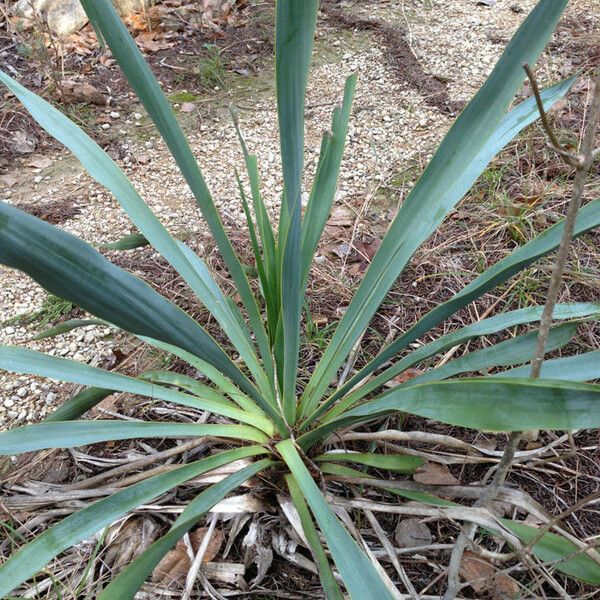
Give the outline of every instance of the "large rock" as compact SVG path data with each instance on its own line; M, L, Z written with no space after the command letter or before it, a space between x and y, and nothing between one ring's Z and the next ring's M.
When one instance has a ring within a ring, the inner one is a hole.
M66 36L79 30L86 24L88 20L79 0L18 0L14 9L15 14L26 19L33 19L36 13L47 21L49 29L58 36ZM122 15L128 15L142 10L150 5L150 0L112 0L114 4Z

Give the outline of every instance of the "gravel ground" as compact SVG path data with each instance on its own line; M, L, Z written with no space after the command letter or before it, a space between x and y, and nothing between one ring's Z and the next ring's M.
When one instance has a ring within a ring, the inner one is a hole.
M339 189L338 202L371 195L387 178L413 164L423 164L452 121L417 91L406 87L385 59L383 40L374 32L339 30L330 19L321 21L317 43L317 61L309 83L307 131L307 186L315 169L321 131L329 125L331 110L341 97L345 78L354 71L359 72L359 83ZM446 83L450 100L468 100L490 71L506 41L536 2L529 0L514 2L499 0L493 8L477 6L473 0L434 1L403 1L345 2L341 8L362 17L375 18L408 29L410 45L425 71L440 77ZM244 169L234 130L224 109L204 109L213 102L223 108L232 99L240 105L240 120L249 146L259 157L264 192L268 206L275 210L281 185L275 105L269 83L269 94L258 86L233 88L201 104L196 125L192 127L190 141L225 220L241 226L243 219L232 168ZM53 164L45 169L33 168L17 174L21 180L10 190L0 190L0 199L15 203L46 204L66 199L79 206L79 213L60 225L91 243L112 241L131 231L130 222L110 195L93 183L72 158L65 153L52 156ZM202 232L204 226L190 194L160 139L151 135L140 108L138 113L115 115L112 125L127 141L122 147L125 157L119 161L143 197L172 232ZM107 329L91 327L48 340L29 342L40 326L11 325L0 329L0 343L21 345L92 364L100 364L111 355L114 342ZM62 400L70 388L36 378L5 374L0 375L0 427L41 418ZM1 268L2 285L0 292L0 322L41 309L47 294L22 274ZM564 77L566 57L555 54L543 57L538 68L541 79ZM572 3L567 13L573 16L598 5L598 0L582 0Z

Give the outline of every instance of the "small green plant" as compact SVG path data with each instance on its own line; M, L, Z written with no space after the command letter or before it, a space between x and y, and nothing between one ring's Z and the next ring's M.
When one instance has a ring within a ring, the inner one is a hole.
M226 73L226 66L223 58L221 49L217 46L213 44L204 44L205 52L198 62L196 67L192 70L197 77L199 83L202 87L211 89L217 86L223 86Z
M48 294L39 310L29 313L18 315L2 323L2 326L15 325L13 324L24 325L35 324L42 329L53 323L73 310L74 304L69 301L54 295Z
M249 197L238 177L260 284L256 296L225 230L204 179L169 104L109 0L81 0L91 22L101 32L175 158L196 199L236 287L241 305L224 295L200 256L168 233L113 161L69 119L4 73L0 79L42 126L76 155L91 175L115 195L142 235L169 261L216 319L237 354L235 361L200 325L141 280L112 264L85 242L5 203L0 204L0 262L25 272L45 288L159 350L185 361L203 375L202 381L160 369L133 377L18 347L0 347L0 369L49 377L88 386L40 423L0 433L0 452L5 455L124 439L202 437L221 438L228 449L151 476L89 504L48 528L0 565L0 596L4 596L30 579L66 549L185 482L242 458L248 464L196 495L160 538L129 563L99 594L100 600L132 599L164 554L218 502L257 473L266 489L289 495L316 565L326 598L342 599L341 584L353 598L378 600L396 597L390 583L336 515L326 496L325 475L341 487L356 477L364 488L379 488L449 519L476 523L483 532L529 546L533 556L573 578L600 585L600 565L596 556L561 534L542 531L525 523L470 510L434 495L396 485L399 475L414 472L423 461L411 455L345 451L332 445L343 429L375 422L401 412L454 425L489 431L514 432L536 429L574 429L600 426L600 386L586 383L600 377L597 352L545 362L541 379L531 379L522 371L537 346L534 331L459 357L383 391L392 379L466 341L539 321L543 308L534 305L486 318L416 347L412 345L448 317L558 247L564 227L562 220L512 252L403 332L354 374L346 368L361 336L412 256L474 183L495 155L540 114L532 98L507 111L523 80L522 65L538 60L566 5L566 0L541 0L521 26L484 85L452 126L430 163L401 206L344 315L322 343L324 349L308 380L298 378L304 293L314 253L333 203L357 77L347 79L342 105L334 110L331 128L323 134L319 161L304 215L301 210L304 143L304 100L319 0L278 0L276 7L276 84L284 185L278 230L273 227L262 199L257 160L240 137L250 184ZM214 415L208 423L81 420L86 411L116 390ZM598 318L600 303L556 304L553 318L564 322L550 330L546 350L560 348L571 340L580 321ZM576 236L600 225L599 199L582 208L575 224ZM541 99L547 108L568 92L572 79L543 90ZM371 478L368 468L388 473L387 480ZM494 376L463 376L493 370ZM309 328L308 337L314 341L317 332Z

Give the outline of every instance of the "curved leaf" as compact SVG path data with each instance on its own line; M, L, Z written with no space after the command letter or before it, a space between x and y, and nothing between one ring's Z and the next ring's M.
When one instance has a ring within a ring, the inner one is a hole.
M181 347L205 360L231 378L249 395L260 396L256 389L213 339L193 319L138 278L109 262L97 251L76 237L5 203L0 202L0 262L25 272L49 292L71 301L90 313L134 334L151 337Z
M266 453L262 447L251 446L221 453L150 478L96 502L69 516L46 530L32 541L20 549L0 566L0 597L4 597L13 589L33 576L62 551L87 538L135 508L152 500L167 491L194 477L239 459Z
M369 393L383 385L397 375L410 368L437 354L476 337L488 335L519 325L538 321L541 317L543 310L543 306L535 306L502 313L477 322L445 335L429 343L419 347L378 375L374 377L339 401L348 385L344 385L320 406L303 425L304 429L329 407L335 404L328 414L327 419L342 412L363 398ZM558 320L569 319L584 319L600 315L600 303L574 303L572 304L557 304L554 311L554 318ZM406 335L410 335L411 328ZM415 327L420 325L420 320Z
M172 546L190 529L197 523L201 516L208 511L228 493L236 488L249 478L273 464L271 459L263 459L253 464L244 468L208 488L191 501L182 513L175 521L168 533L156 541L139 556L124 568L119 575L98 595L98 600L131 600L155 567Z
M34 424L16 428L0 433L0 455L10 455L50 448L71 448L104 441L146 438L180 438L209 436L245 440L263 444L269 439L263 433L252 427L239 425L169 423L156 423L92 420L94 421L71 421Z
M520 431L540 429L565 430L600 427L600 385L586 384L549 380L498 378L464 379L427 383L406 388L393 389L381 397L354 408L299 438L298 443L305 449L333 431L354 423L365 422L397 412L404 412L458 426L491 431Z
M455 122L443 140L427 168L404 201L381 244L348 308L341 320L330 344L316 368L303 396L301 414L305 416L314 410L333 377L392 286L416 250L435 230L452 208L470 188L493 157L525 126L539 117L534 99L527 100L505 115L506 110L523 80L523 64L536 62L567 4L566 0L540 0L513 37L487 80ZM552 103L567 91L572 81L567 81L545 91L544 102Z
M393 598L374 566L352 538L335 515L312 478L298 453L292 441L288 439L277 444L276 448L289 468L294 479L300 488L324 536L334 561L342 578L352 598L371 600L383 600Z
M33 350L8 346L0 346L0 369L18 373L28 373L74 383L136 394L212 412L255 426L269 434L274 434L273 423L262 415L221 404L160 386L156 386L151 383L67 359L50 356Z

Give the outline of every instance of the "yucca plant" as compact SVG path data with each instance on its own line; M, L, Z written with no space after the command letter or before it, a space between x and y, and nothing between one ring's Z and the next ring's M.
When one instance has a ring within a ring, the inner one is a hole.
M356 79L348 78L341 107L334 110L331 129L323 134L318 165L304 215L301 208L304 142L304 101L319 0L278 0L276 7L276 85L284 182L278 228L274 229L262 199L257 161L241 139L250 187L249 198L237 177L256 262L260 293L254 295L245 270L228 237L199 168L165 96L109 0L81 0L89 18L105 41L164 139L194 195L239 294L240 304L225 296L200 257L169 234L108 155L64 115L2 72L0 81L23 103L38 123L76 155L93 178L112 192L139 231L183 278L220 325L238 359L234 360L199 324L141 280L112 264L85 242L5 203L0 204L0 262L28 274L48 291L72 302L101 320L133 334L147 344L185 360L205 377L202 381L159 370L131 377L23 348L1 347L0 368L88 386L42 422L0 433L0 451L5 455L124 439L214 437L236 447L148 478L95 502L61 520L19 549L0 568L0 596L5 596L39 572L61 552L177 486L201 474L240 459L252 459L249 465L217 482L193 499L165 534L125 567L99 595L102 600L132 598L166 552L220 500L257 473L290 493L328 598L342 598L340 583L354 599L395 597L398 593L341 522L326 498L322 476L342 482L347 476L367 478L364 467L397 473L412 473L422 462L413 456L329 451L324 443L334 432L402 412L469 428L500 432L600 427L600 386L584 382L600 377L598 352L546 362L541 379L528 379L519 367L491 376L452 378L458 375L526 363L534 352L535 334L525 334L458 358L384 392L381 388L399 373L465 341L540 320L541 307L533 306L487 318L422 345L398 359L398 355L443 320L557 247L564 224L560 221L488 269L448 301L431 310L347 380L334 387L332 382L408 261L478 178L492 158L539 114L533 98L507 110L523 79L522 64L536 62L568 1L541 0L516 33L486 82L453 125L399 211L307 384L298 379L302 305L311 263L334 199ZM571 540L506 518L484 525L488 532L532 544L533 554L565 574L600 585L600 563ZM124 392L216 415L219 423L137 422L80 419L88 410L113 392ZM566 322L552 329L547 348L560 348L573 337L578 323L598 317L600 303L557 304L553 318ZM429 494L398 489L374 479L372 485L391 489L400 502L403 498L448 510L457 505ZM599 200L587 204L577 217L576 236L600 224ZM542 99L547 109L569 90L571 79L543 90ZM453 518L469 520L469 513L454 511Z

